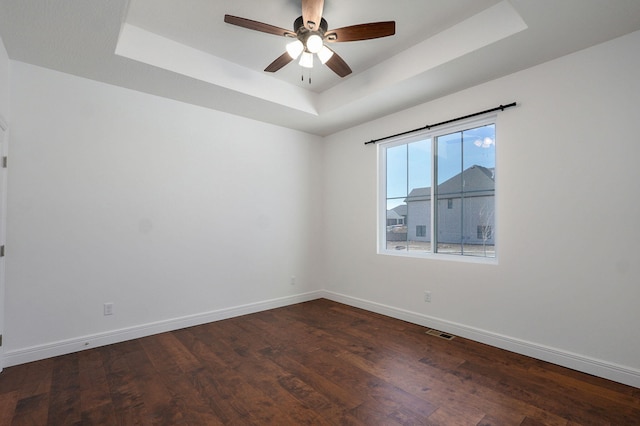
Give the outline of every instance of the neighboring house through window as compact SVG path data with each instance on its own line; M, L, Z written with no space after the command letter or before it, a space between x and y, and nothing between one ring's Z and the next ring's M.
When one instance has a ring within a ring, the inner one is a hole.
M495 154L495 115L486 119L463 123L436 132L432 131L401 137L379 145L380 200L381 222L379 245L379 253L402 254L425 256L440 254L494 258L495 254L495 177L496 173Z

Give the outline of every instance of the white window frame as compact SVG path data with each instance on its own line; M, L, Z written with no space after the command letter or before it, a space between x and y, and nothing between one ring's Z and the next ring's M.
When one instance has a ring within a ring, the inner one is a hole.
M499 233L495 229L499 229L498 198L498 157L498 152L496 147L495 167L496 171L495 181L496 187L494 203L495 208L493 232L495 257L470 256L433 252L433 242L431 252L389 250L386 246L387 189L386 160L386 149L392 147L406 144L430 138L431 144L431 200L435 199L436 168L435 164L437 156L436 138L442 136L491 124L495 125L496 139L498 141L498 119L497 114L489 114L482 117L459 121L445 126L401 136L377 144L378 173L377 246L377 253L384 255L418 258L457 261L471 263L491 264L498 265L498 259ZM433 212L435 203L431 203L431 221L430 226L431 236L435 235L435 220L436 216Z

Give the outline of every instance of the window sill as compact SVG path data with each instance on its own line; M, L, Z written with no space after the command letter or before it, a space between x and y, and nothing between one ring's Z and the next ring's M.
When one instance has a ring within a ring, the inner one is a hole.
M399 257L434 260L441 261L448 261L468 263L494 265L498 265L498 257L490 257L457 255L440 253L423 252L417 251L410 251L412 252L397 250L378 250L378 255L383 255Z

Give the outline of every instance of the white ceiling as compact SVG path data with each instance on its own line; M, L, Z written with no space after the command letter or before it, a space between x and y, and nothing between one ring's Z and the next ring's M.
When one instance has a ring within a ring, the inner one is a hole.
M640 0L399 0L395 2L375 0L325 1L324 17L332 28L370 22L396 20L396 35L388 38L348 43L337 43L331 46L354 69L352 74L342 80L326 67L317 64L309 74L294 62L274 74L264 73L263 69L284 51L287 39L230 25L223 22L224 13L234 15L289 29L300 14L300 0L67 0L53 1L31 0L0 0L0 34L11 59L320 135L324 135L497 78L640 29Z

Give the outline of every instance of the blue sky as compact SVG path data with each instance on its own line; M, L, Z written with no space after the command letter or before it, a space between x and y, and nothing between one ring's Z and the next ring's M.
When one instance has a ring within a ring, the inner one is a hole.
M495 168L495 124L449 134L438 137L438 154L437 163L439 184L458 174L462 171L474 165L478 165L490 168ZM399 198L386 201L388 209L403 203L403 199L414 188L431 187L431 160L432 146L431 139L425 139L407 144L387 148L387 198Z

